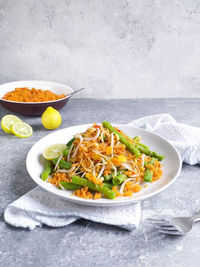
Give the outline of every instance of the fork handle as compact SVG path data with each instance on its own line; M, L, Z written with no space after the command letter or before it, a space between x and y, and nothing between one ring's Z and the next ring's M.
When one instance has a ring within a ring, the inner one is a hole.
M200 221L200 210L197 212L192 216L195 222L198 221Z

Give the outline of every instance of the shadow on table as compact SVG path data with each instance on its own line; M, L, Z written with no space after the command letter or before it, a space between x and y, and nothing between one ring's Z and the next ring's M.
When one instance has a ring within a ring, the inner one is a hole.
M40 131L45 132L46 131L47 133L47 131L44 127L41 122L34 122L36 123L32 122L31 125L33 129L33 131L38 131L42 132Z

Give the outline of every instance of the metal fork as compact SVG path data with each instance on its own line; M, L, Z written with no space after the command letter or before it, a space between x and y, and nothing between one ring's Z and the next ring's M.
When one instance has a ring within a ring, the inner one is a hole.
M186 217L169 217L165 218L157 217L158 218L151 217L147 219L155 226L155 228L161 233L173 235L183 235L187 233L192 230L193 227L195 222L200 221L200 210L197 212L192 216Z

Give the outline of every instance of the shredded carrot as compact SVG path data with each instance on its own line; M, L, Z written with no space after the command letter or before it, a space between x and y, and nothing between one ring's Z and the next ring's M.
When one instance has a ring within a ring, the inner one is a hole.
M3 96L3 99L12 101L21 102L41 102L57 100L66 97L64 94L58 95L54 93L49 90L45 90L32 88L30 89L26 87L22 87L24 88L15 88L15 90L7 93Z

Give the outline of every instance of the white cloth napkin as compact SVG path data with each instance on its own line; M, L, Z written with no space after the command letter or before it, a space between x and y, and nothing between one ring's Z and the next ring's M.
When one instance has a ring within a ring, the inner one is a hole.
M113 225L130 230L135 230L138 226L140 220L141 214L140 202L131 205L116 207L93 207L80 205L68 202L66 200L59 198L48 192L39 187L37 187L29 192L12 203L13 204L8 205L4 212L4 218L6 222L14 226L19 227L28 228L31 230L38 226L47 225L53 227L60 227L65 226L81 218L82 218L101 223Z
M128 125L137 127L142 128L160 135L167 139L171 143L176 147L180 154L183 161L188 164L193 165L200 163L200 128L194 127L189 125L178 123L176 121L171 115L167 114L156 114L158 115L153 115L141 118L130 123Z
M14 226L33 229L37 226L48 225L48 226L57 227L65 226L73 222L78 219L82 218L102 223L109 224L124 228L130 230L136 229L140 221L141 213L140 203L136 203L131 205L126 206L106 208L100 207L92 207L74 204L59 198L49 193L38 187L37 187L11 204L5 209L4 216L6 222ZM200 129L195 127L178 123L175 120L170 114L159 114L141 118L128 124L130 125L140 127L156 133L164 137L177 147L179 151L183 161L191 165L200 163Z

